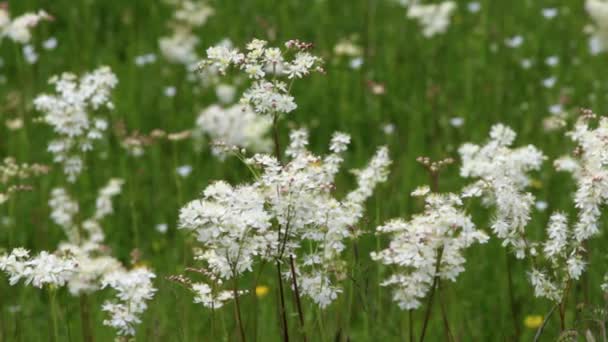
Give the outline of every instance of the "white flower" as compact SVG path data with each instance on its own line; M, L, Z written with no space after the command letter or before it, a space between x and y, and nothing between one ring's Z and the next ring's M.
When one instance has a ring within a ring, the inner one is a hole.
M585 8L592 20L594 24L593 28L591 30L591 35L589 41L590 50L592 54L598 54L607 50L608 48L608 1L602 0L585 0Z
M514 149L510 148L516 136L515 132L506 126L499 124L492 127L490 134L490 140L483 146L466 143L459 148L459 153L462 159L461 176L467 178L475 178L480 179L468 187L466 192L473 194L482 191L485 205L496 205L496 212L491 227L498 237L504 240L503 245L511 245L515 248L516 254L520 258L525 255L525 242L524 235L525 227L530 218L531 207L534 203L534 198L531 193L523 191L530 181L528 172L539 169L545 157L538 149L531 145Z
M445 33L450 23L450 18L453 12L456 8L456 3L453 1L445 1L437 4L419 4L415 3L410 5L407 14L408 18L416 19L423 28L423 35L426 37L431 37L437 34Z
M106 301L101 309L109 313L110 319L104 320L103 324L115 328L120 336L135 336L135 326L141 322L140 316L147 308L147 301L151 300L157 290L153 286L152 281L155 277L155 274L145 268L136 268L127 272L123 270L110 273L105 276L102 281L102 287L110 287L116 291L116 302Z
M271 150L272 142L268 136L272 123L269 117L255 114L250 107L241 105L234 105L226 108L216 105L212 105L201 112L197 119L196 124L201 133L205 134L211 138L212 142L217 143L231 147L234 146L245 148L254 152L267 152ZM221 155L222 150L214 148L213 153L217 155Z
M45 11L41 10L36 13L27 13L15 18L11 20L8 16L8 13L6 9L0 9L0 33L1 37L6 37L18 43L25 44L31 41L31 34L30 30L34 27L41 21L46 20L50 20L51 18Z
M64 286L70 277L75 271L78 266L72 258L62 258L44 251L34 257L29 258L29 252L22 248L16 248L9 255L0 255L0 269L9 275L9 284L14 285L23 278L25 285L31 285L35 287L41 288L46 285L59 287Z
M518 35L512 37L511 38L505 39L505 45L511 48L516 48L522 45L524 41L524 39L522 36Z
M464 271L465 260L463 254L464 250L475 243L486 243L489 236L476 228L470 217L461 209L462 203L460 198L453 194L428 194L424 196L426 203L424 212L413 216L409 222L399 219L390 221L376 229L380 233L387 233L392 237L388 248L371 254L372 259L386 265L394 267L394 273L380 284L384 286L389 286L393 288L393 298L402 309L415 309L421 306L421 299L425 297L432 285L434 278L438 277L454 281L460 273Z
M96 111L102 108L113 109L113 104L110 99L110 92L117 85L118 81L116 77L108 67L102 67L90 73L85 73L79 80L75 74L67 73L52 77L49 82L55 87L56 95L43 94L35 98L34 107L43 114L42 118L45 123L53 127L57 138L49 143L48 149L54 156L54 161L63 164L64 170L70 182L74 182L83 169L83 163L81 157L85 152L92 149L94 140L99 140L108 126L104 119L93 116L91 112Z
M544 18L549 19L551 19L555 18L558 14L558 9L556 8L543 8L541 12Z

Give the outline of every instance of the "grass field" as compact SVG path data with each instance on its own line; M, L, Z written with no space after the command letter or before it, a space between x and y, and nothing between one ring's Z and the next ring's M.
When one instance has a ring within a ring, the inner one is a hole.
M577 186L568 175L554 172L551 160L571 151L574 146L562 130L547 133L542 127L552 105L561 104L573 117L581 106L602 114L607 110L608 84L603 73L608 64L605 54L591 55L584 27L592 23L581 1L479 0L479 11L471 11L469 2L459 0L446 33L424 38L419 23L406 17L407 9L391 0L283 0L208 1L215 11L206 24L193 31L199 38L198 55L225 38L242 47L253 38L264 39L277 46L292 38L315 43L312 52L325 60L325 72L295 83L292 93L299 107L279 122L281 145L287 144L289 128L306 126L310 129L311 151L325 154L333 131L350 133L353 143L345 155L345 167L335 180L338 198L355 186L355 178L344 170L363 167L379 146L387 145L393 162L387 182L380 185L366 204L367 212L358 227L367 233L349 243L343 255L348 262L348 275L339 298L323 311L309 299L303 299L304 330L309 341L407 341L411 328L408 313L392 301L390 288L378 286L391 270L370 259L370 253L387 247L388 237L374 234L375 228L392 217L408 218L422 209L422 202L408 195L429 179L416 157L455 158L457 162L440 173L439 190L456 193L469 181L459 177L458 147L465 142L484 143L492 125L502 122L519 133L514 146L534 144L549 157L539 172L532 173L535 200L549 203L545 211L534 208L527 229L530 239L544 240L547 219L557 209L576 217L571 195ZM23 119L21 130L0 126L0 155L13 157L20 163L40 163L52 166L49 174L26 181L34 189L18 193L1 206L0 247L9 250L22 245L33 252L54 250L66 236L50 219L49 196L53 187L66 187L87 213L93 210L98 189L114 176L125 180L123 192L113 200L115 213L102 221L107 243L115 257L127 265L135 248L139 251L141 262L157 274L154 285L158 290L137 327L137 341L230 341L240 339L232 302L215 311L194 303L187 290L166 278L196 264L191 253L196 240L177 226L179 209L197 196L215 179L237 184L253 180L248 170L238 158L217 159L206 145L197 150L191 139L176 141L161 140L147 147L142 157L132 157L121 147L116 125L144 133L157 129L176 133L192 128L200 110L216 102L215 90L190 81L185 66L168 62L159 51L158 38L168 34L173 7L158 0L8 0L12 16L44 8L55 20L37 25L31 42L40 56L34 64L27 63L20 44L4 39L1 46L0 121ZM524 324L528 316L546 316L554 305L546 299L536 298L526 275L531 266L529 259L517 260L488 229L492 213L476 202L468 209L478 227L490 235L490 242L466 249L466 269L455 282L443 282L441 293L454 341L532 341L536 330ZM75 183L69 182L46 148L54 133L39 118L32 101L39 93L52 91L46 80L65 71L81 74L103 65L110 66L119 81L111 96L116 109L107 112L110 127L93 152L87 154L85 170ZM31 286L11 285L0 275L0 341L44 341L54 339L53 322L48 292ZM282 341L274 265L257 264L240 279L240 287L251 291L239 298L247 340ZM589 307L604 306L604 295L599 287L608 264L605 233L588 241L589 261L586 280L572 287L566 307L566 326L583 334L589 327L600 341L599 326L584 319ZM57 291L59 340L82 341L81 301L64 289ZM96 341L112 341L115 331L101 323L107 315L99 308L112 292L104 289L87 296L92 331ZM349 57L335 55L333 46L349 36L362 48L360 68L351 68ZM448 341L438 302L434 304L426 340ZM292 291L287 290L287 315L291 340L300 340L298 316ZM560 333L559 317L555 313L547 324L541 340L556 340ZM414 335L419 338L425 306L413 312ZM141 66L134 62L137 56L156 53L156 62ZM548 19L542 15L545 8L557 8L557 16ZM521 35L522 46L511 47L505 41ZM47 50L41 45L54 36L58 47ZM181 177L176 168L189 165L193 171ZM552 55L560 59L556 66L545 63ZM155 228L164 222L169 227L164 234ZM384 87L384 93L373 92L373 85ZM167 87L174 87L175 96L167 96ZM554 76L554 87L542 84ZM530 60L531 68L522 67L522 60ZM454 118L463 118L462 125L455 124Z

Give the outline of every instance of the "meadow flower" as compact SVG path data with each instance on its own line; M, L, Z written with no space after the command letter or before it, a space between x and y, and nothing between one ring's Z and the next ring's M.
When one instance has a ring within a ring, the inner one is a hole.
M419 4L415 3L410 5L408 9L407 16L409 18L417 20L423 29L423 35L428 38L438 34L446 33L450 23L450 18L453 12L456 8L456 3L453 1L445 1L437 4Z
M265 154L257 154L248 160L250 167L260 170L255 182L234 187L225 182L215 182L206 188L201 199L192 201L180 210L179 228L190 230L202 247L195 258L205 262L207 269L218 279L231 279L251 270L257 259L279 260L289 255L296 263L295 271L303 294L322 307L329 305L342 290L333 282L343 277L344 263L339 256L345 248L345 239L356 237L358 233L351 229L363 215L364 203L378 183L385 181L390 163L387 148L380 148L366 168L355 172L358 187L339 200L331 195L333 180L343 161L342 156L351 138L343 133L335 133L330 144L330 154L324 157L316 156L306 149L309 134L303 130L296 130L291 133L291 143L284 153L291 159L283 165L275 158ZM318 247L311 251L304 248L304 240L313 243ZM304 254L300 262L298 254L300 249ZM292 273L285 273L286 278L292 277Z
M524 319L524 326L527 328L532 329L536 329L542 325L543 321L543 316L539 315L526 315Z
M482 146L469 143L462 145L458 151L462 159L460 175L466 178L475 178L479 180L465 188L466 194L481 194L485 205L497 207L495 215L490 227L496 235L503 240L503 245L513 247L518 258L524 258L526 245L525 238L525 228L530 218L531 207L534 203L534 196L530 193L525 191L526 186L530 184L529 172L539 169L545 157L542 152L532 145L518 148L510 148L516 137L515 132L506 126L499 124L492 127L490 134L490 140Z
M392 220L377 228L378 234L388 234L391 238L389 247L378 252L372 252L371 257L376 261L394 268L394 273L380 284L393 288L393 299L403 309L415 309L421 306L421 300L431 288L435 277L455 281L458 275L464 271L465 259L463 253L465 249L476 243L486 243L489 236L476 228L470 216L463 211L461 198L454 194L442 194L430 193L427 188L415 191L413 195L425 197L425 207L424 212L413 216L410 221L399 219Z
M22 248L16 248L11 251L11 253L0 256L0 270L5 272L9 277L9 282L11 286L23 279L25 285L31 285L41 289L44 285L61 287L64 286L69 279L76 270L78 266L76 262L71 258L57 256L44 251L34 257L29 257L29 251Z
M11 157L6 157L0 164L0 185L2 185L2 189L0 192L0 205L6 202L14 193L31 189L26 185L22 183L29 178L30 178L42 175L48 173L50 167L40 164L17 163L15 159Z
M208 136L213 144L220 143L227 146L235 146L255 152L269 152L272 146L272 142L268 135L272 125L270 118L258 115L248 106L238 104L227 107L222 107L218 105L213 105L203 110L199 115L196 121L197 128L201 134ZM222 156L222 149L218 148L211 149L215 155Z
M54 161L62 164L68 181L74 182L84 167L82 158L83 154L92 149L95 141L101 139L108 125L106 120L99 116L94 116L93 113L103 108L113 110L113 104L110 98L111 90L117 85L118 80L109 67L101 67L78 78L75 74L67 73L52 77L49 81L55 88L56 94L43 94L36 97L34 101L34 108L43 113L42 120L52 127L57 137L49 143L48 149L54 156Z
M52 19L52 17L42 9L35 13L26 13L20 16L11 19L6 8L0 8L0 38L7 38L17 43L24 44L29 43L31 39L31 29L38 25L42 21Z
M505 45L511 48L516 48L522 45L524 41L524 39L522 36L518 35L505 39Z
M608 1L602 0L585 0L585 8L592 20L594 24L590 32L589 45L591 54L598 54L608 50Z
M106 301L101 308L110 315L109 319L104 320L104 324L117 330L119 336L135 336L135 326L141 322L141 315L147 308L147 302L153 298L156 291L151 280L155 278L155 274L145 268L137 268L128 271L122 270L113 272L104 276L102 283L103 288L111 288L116 291L116 301Z
M549 20L555 18L558 14L558 9L556 8L543 8L541 11L542 16L547 19Z
M313 72L322 72L322 59L309 53L311 44L295 41L288 41L285 45L285 51L275 47L269 47L267 41L256 39L247 44L244 52L230 46L218 45L207 49L207 58L200 63L201 70L214 69L225 75L228 68L233 67L241 70L252 81L252 85L244 92L240 102L251 107L255 113L261 114L276 115L289 113L297 108L294 98L290 94L290 89L294 79L298 79L308 75ZM285 78L290 82L289 86L279 78Z

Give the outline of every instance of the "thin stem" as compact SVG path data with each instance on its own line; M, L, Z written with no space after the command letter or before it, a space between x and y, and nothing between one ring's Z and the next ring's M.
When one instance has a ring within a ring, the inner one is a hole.
M283 339L284 342L288 342L289 340L287 320L285 302L282 277L281 274L281 267L280 260L277 259L276 264L277 274L279 289L280 303L279 310Z
M539 341L540 337L542 334L546 325L548 322L551 316L555 310L558 306L559 305L556 305L552 307L552 308L546 316L542 324L539 328L536 333L533 341L535 342Z
M411 308L409 311L408 309L409 323L409 340L410 342L414 342L414 335L413 316L413 311Z
M80 309L81 325L83 341L88 342L93 342L94 340L93 333L91 328L90 309L88 298L86 294L80 294Z
M278 125L278 117L279 117L277 113L273 113L273 134L274 150L275 156L279 162L280 164L281 160L281 151L279 138Z
M515 303L515 299L513 291L512 270L511 271L512 265L511 260L510 260L508 251L506 249L505 251L507 267L508 288L511 311L512 318L515 331L515 340L519 340L520 332L518 321L519 322Z
M234 285L233 288L233 292L235 300L235 315L237 322L239 330L240 338L241 342L245 342L246 340L245 333L242 320L240 306L240 302L238 294L238 279L235 273L233 276L233 281Z
M290 266L291 270L292 280L298 313L301 330L302 335L305 342L307 341L307 338L305 330L304 316L301 303L300 295L298 287L297 278L294 260L293 255L289 255L290 262Z
M56 301L56 290L52 288L49 288L49 293L51 305L51 314L53 327L54 339L55 342L59 342L60 341L59 337L58 316L58 309Z
M568 293L570 289L571 283L571 279L568 279L566 286L566 287L562 296L562 300L561 301L558 308L559 309L560 321L560 331L565 331L566 327L565 318L566 320L565 314L566 316L566 306L568 295Z
M442 318L444 325L445 332L447 336L448 341L454 341L454 337L453 336L450 328L445 306L444 296L442 294L440 289L441 285L440 278L437 283L438 289L438 293L441 311Z
M440 265L443 253L443 246L439 250L438 256L436 261L435 274L428 301L422 330L420 338L420 342L424 341L425 336L428 324L430 319L435 291L437 287L439 280L439 273Z

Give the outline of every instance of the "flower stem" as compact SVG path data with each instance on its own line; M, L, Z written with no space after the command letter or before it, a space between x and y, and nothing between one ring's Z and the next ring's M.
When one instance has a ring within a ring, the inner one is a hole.
M419 342L425 341L424 340L428 324L430 319L432 306L435 292L439 282L439 273L440 265L443 253L443 246L439 250L437 260L436 259L435 275L431 289L428 301L422 330Z
M56 289L52 288L49 288L49 292L51 307L51 315L53 327L54 339L55 342L59 342L60 341L59 337L58 316L58 309L56 299Z
M303 337L303 341L307 342L307 338L305 330L305 322L301 302L299 290L297 282L297 277L296 273L294 260L293 255L289 255L290 262L290 266L291 270L292 280L298 313L301 331Z
M235 300L235 316L237 321L238 329L239 327L240 340L241 342L245 342L246 340L243 324L241 315L240 304L238 293L238 280L235 274L233 277L234 286L233 287L233 292Z
M289 340L287 320L285 304L285 300L281 272L281 267L280 260L277 259L276 263L277 275L278 284L279 290L279 297L280 302L279 309L279 314L280 316L282 333L284 342L288 342Z
M80 296L80 309L81 325L83 341L86 342L93 342L94 340L93 333L91 327L90 312L90 308L87 295L82 293Z

